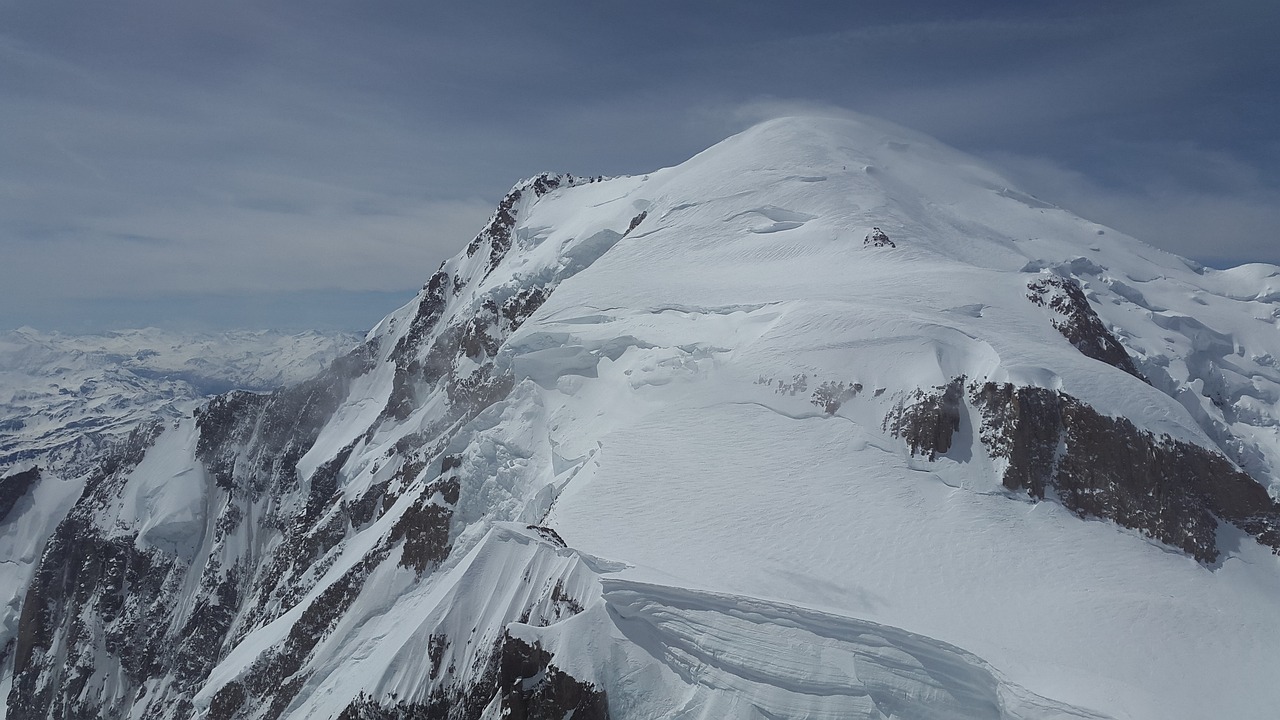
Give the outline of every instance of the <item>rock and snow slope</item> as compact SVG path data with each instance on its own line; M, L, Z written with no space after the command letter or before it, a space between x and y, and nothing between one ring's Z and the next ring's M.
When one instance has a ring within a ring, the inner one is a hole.
M125 435L140 422L157 416L182 417L206 397L235 388L267 391L311 377L360 340L356 336L311 332L288 334L270 331L242 331L211 334L185 334L151 328L92 335L70 335L24 328L0 335L0 474L17 465L36 463L77 472L114 437Z
M360 338L341 334L257 332L246 331L195 335L149 328L96 335L69 335L24 328L0 335L0 561L0 648L15 639L23 595L46 541L83 490L86 478L104 455L109 455L140 425L185 417L213 394L235 387L263 391L304 380L322 370L332 359L358 342Z
M364 344L316 378L270 395L225 394L177 426L139 434L97 473L55 534L23 606L12 666L9 717L395 718L602 717L627 718L1269 718L1280 703L1280 560L1279 488L1280 267L1207 270L1022 194L980 163L924 137L869 120L779 119L744 132L671 169L597 182L547 175L518 184L467 250L443 264L416 299L372 329Z

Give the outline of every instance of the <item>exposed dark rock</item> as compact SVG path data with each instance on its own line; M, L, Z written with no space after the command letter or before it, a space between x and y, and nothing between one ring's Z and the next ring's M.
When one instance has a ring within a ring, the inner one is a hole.
M160 425L143 426L103 459L38 569L9 660L21 660L9 706L11 717L86 717L142 715L169 718L193 716L191 699L214 665L240 640L303 602L340 556L348 536L375 521L405 492L425 492L392 526L382 545L309 603L280 645L264 652L252 670L214 696L210 717L275 717L286 709L307 679L306 664L315 647L358 594L368 572L399 544L402 563L424 574L448 557L453 509L461 499L460 456L442 456L460 427L509 393L515 378L496 361L503 342L544 303L557 282L581 268L575 265L558 273L515 279L467 301L470 311L449 309L466 278L438 271L425 286L407 330L388 355L395 366L393 389L382 416L363 435L319 464L309 477L299 477L297 466L349 393L353 381L372 370L380 354L376 339L361 345L312 380L267 394L232 392L214 399L196 413L197 455L212 479L209 507L212 544L198 568L189 559L135 548L136 538L99 525L96 513L116 502L128 474L162 430ZM447 411L396 443L385 460L399 464L391 477L369 488L356 501L345 501L339 491L349 456L389 418L404 418L418 406L421 393L444 391ZM521 185L498 210L487 232L490 273L511 248L519 203L574 181L542 175ZM438 707L477 716L497 692L497 648L485 693L440 695ZM562 615L581 605L560 587L551 603ZM438 458L442 473L419 491L424 468ZM98 677L119 678L117 691L109 699Z
M408 508L392 528L389 538L391 543L404 542L400 564L405 567L411 567L420 575L442 562L448 555L451 548L449 535L454 506L459 499L460 483L456 477L440 478L426 488L419 499ZM444 506L435 500L437 493L444 500Z
M338 716L338 720L477 720L496 695L499 699L502 717L512 720L606 720L610 717L605 692L593 684L576 679L553 664L551 654L539 647L505 633L490 657L489 666L476 683L466 688L451 687L446 690L439 689L425 702L388 701L381 703L366 695L357 698Z
M246 416L255 414L269 401L269 396L242 391L234 391L215 398L196 411L197 424L201 434L197 442L197 455L204 460L207 469L220 489L231 490L234 486L234 455L216 450L246 443L253 431L253 424L244 422Z
M835 414L844 403L853 398L862 390L862 384L854 382L849 383L830 381L826 381L815 390L810 400L811 404L823 409L828 415Z
M448 636L441 634L432 634L429 639L428 648L428 657L430 661L430 674L432 678L439 678L443 663L444 654L450 645Z
M174 560L136 550L131 536L108 538L94 524L95 511L108 506L119 493L130 471L137 465L164 427L160 422L138 426L118 447L116 452L101 461L86 483L83 495L53 533L24 597L14 651L13 681L8 704L8 718L46 718L56 709L64 717L97 717L103 710L102 699L85 689L96 670L98 642L117 653L115 661L124 677L131 680L145 676L162 664L159 658L165 648L161 637L138 631L152 621L163 623L169 618L169 609L148 603L175 574Z
M160 422L141 426L107 455L87 480L83 494L51 538L25 598L14 655L15 673L9 706L10 718L43 718L56 711L59 717L112 717L129 715L131 705L148 716L189 716L190 697L236 637L271 618L262 609L274 598L296 598L312 584L319 560L344 538L348 523L333 497L344 456L322 466L312 479L311 492L296 517L287 517L277 500L298 486L296 465L346 395L350 381L369 369L376 348L367 344L335 362L317 378L267 395L235 392L216 398L196 414L200 434L195 451L215 482L217 517L212 517L215 549L240 527L247 508L266 495L267 516L258 518L255 533L285 532L275 557L289 559L279 568L268 561L251 592L239 567L220 568L216 551L202 568L189 567L189 560L157 550L140 550L133 535L120 535L115 527L99 527L99 512L116 504L129 475L164 428ZM91 678L118 677L120 693L108 696ZM192 572L199 582L190 604L176 602ZM160 692L139 694L148 680L166 678Z
M545 302L549 294L543 286L522 289L504 302L501 307L501 315L506 324L507 333L513 332Z
M785 394L793 396L799 393L807 392L808 388L808 378L807 374L795 374L790 382L786 382L781 379L777 380L777 386L775 392L778 394Z
M389 479L371 487L357 500L348 505L347 512L353 527L358 529L366 526L381 515L390 504L385 500L390 483Z
M873 227L872 231L864 238L864 246L877 247L889 247L893 248L897 245L878 227Z
M57 527L24 599L14 657L14 680L8 707L8 718L20 719L53 717L94 717L118 714L117 699L98 697L85 686L98 670L119 671L124 678L135 683L169 666L170 649L162 635L152 632L155 625L164 625L172 617L172 609L154 601L181 571L171 558L136 550L132 538L103 538L83 513L72 513ZM107 668L99 668L98 643L112 655Z
M969 388L974 406L981 410L983 421L978 435L991 456L1007 461L1002 480L1005 487L1043 500L1051 491L1062 504L1080 516L1105 518L1182 550L1204 563L1218 559L1217 530L1219 521L1229 522L1280 553L1280 505L1271 499L1264 488L1217 451L1137 429L1128 419L1103 416L1076 398L1060 392L1041 388L990 383ZM886 417L884 429L906 441L912 452L933 460L950 449L953 435L959 428L965 398L962 376L928 394L919 390Z
M506 398L514 386L514 377L508 372L496 372L494 366L490 363L483 366L475 372L446 386L446 390L451 402L455 405L468 409L468 419L488 407Z
M575 679L551 663L552 655L537 645L531 645L508 634L504 639L501 657L499 683L505 717L532 720L561 720L567 716L580 720L605 720L609 717L607 701L603 691L592 684Z
M174 665L177 676L187 682L194 684L203 679L210 666L210 659L222 659L224 641L232 626L241 598L241 574L236 567L210 583L217 587L211 599L200 598L179 634L181 638Z
M447 305L446 293L450 284L450 277L441 269L436 272L424 287L414 316L410 323L409 329L397 342L390 355L391 359L399 366L406 364L408 358L422 343L424 339L440 319ZM461 288L460 279L454 278L453 282L455 294Z
M427 463L411 454L404 452L404 460L393 476L392 480L393 484L399 487L404 487L417 479L419 475L426 467Z
M372 369L377 348L367 342L334 361L325 372L308 381L264 395L236 391L214 399L195 414L200 434L196 453L220 487L233 492L246 492L257 497L270 485L297 486L296 463L310 449L321 429L346 397L351 381ZM242 452L250 443L253 447L252 467L241 465L237 476L237 460L243 460Z
M486 276L498 266L512 246L512 234L517 218L516 206L527 192L532 192L535 197L540 197L566 184L573 184L572 176L565 177L544 173L530 180L518 184L502 199L487 225L467 247L467 257L474 256L484 244L489 244L490 252Z
M1074 397L1049 389L988 383L974 390L973 400L985 418L980 435L992 456L1009 462L1002 481L1006 487L1042 499L1051 486L1064 506L1081 516L1107 518L1186 552L1202 562L1211 563L1219 557L1216 535L1219 520L1230 522L1273 549L1280 551L1280 505L1271 499L1264 488L1218 453L1197 445L1139 430L1128 419L1103 416Z
M339 472L348 460L356 445L354 441L341 450L332 458L317 468L311 476L306 509L302 521L309 524L314 523L325 509L329 507L331 498L337 490Z
M4 522L19 500L27 495L41 479L41 473L39 467L33 467L27 470L11 474L0 478L0 523Z
M624 237L637 228L647 217L647 211L642 211L630 221L629 226L623 234Z
M475 312L440 330L423 356L418 355L420 346L438 318L433 316L432 323L414 343L401 349L409 335L402 339L393 358L397 365L391 395L382 416L404 420L416 405L418 388L434 388L444 379L450 399L461 415L478 410L505 396L511 387L510 378L494 371L492 360L507 337L543 304L549 295L550 288L536 284L511 293L509 289L497 288L480 301ZM456 376L456 362L464 356L480 367L465 377Z
M211 708L217 706L219 717L227 720L252 715L267 720L273 720L283 713L301 688L304 679L299 672L315 647L332 629L337 619L348 610L358 596L369 573L387 556L386 547L379 547L370 552L313 600L292 627L284 642L260 656L242 678L224 685L212 698Z
M247 701L248 697L243 684L237 681L232 681L224 686L215 694L210 703L207 720L231 720Z
M451 470L461 468L462 464L462 455L444 455L441 460L441 475L447 474Z
M532 524L527 526L527 529L536 531L545 539L561 547L568 547L565 542L554 529L547 527Z
M1089 304L1082 289L1074 280L1057 275L1047 275L1028 283L1028 298L1033 304L1053 310L1059 316L1052 319L1052 325L1075 347L1086 356L1111 365L1145 381L1120 342L1108 331Z
M894 436L905 440L910 448L911 454L925 456L932 462L938 455L947 453L951 447L953 434L959 430L964 392L962 376L954 379L946 385L937 387L931 392L916 390L908 399L899 402L895 409L886 416L883 429Z
M1058 393L1037 388L1016 388L1008 384L986 383L973 397L974 404L981 409L984 420L979 433L981 441L992 457L1005 459L1008 463L1004 473L1003 484L1009 489L1024 489L1034 498L1045 498L1046 489L1052 485L1062 433Z
M228 500L216 522L220 541L235 528L250 506L265 496L278 497L299 488L296 464L312 447L321 429L345 399L352 381L372 368L377 346L367 342L333 363L324 373L309 381L265 395L234 393L214 399L196 415L201 435L196 451L219 487L228 492ZM270 620L304 596L318 577L322 560L345 539L349 524L342 504L333 502L341 469L354 445L344 449L313 473L303 509L294 517L282 507L258 521L264 528L279 531L284 536L272 555L265 559L254 592L245 594L246 604L238 624L241 633Z
M563 580L558 580L552 590L551 598L556 607L557 615L557 619L578 614L584 611L584 607L578 599L568 594L564 589Z

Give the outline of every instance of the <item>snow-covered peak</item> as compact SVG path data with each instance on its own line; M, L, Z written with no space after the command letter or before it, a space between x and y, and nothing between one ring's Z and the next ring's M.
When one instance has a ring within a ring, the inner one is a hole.
M758 125L674 167L608 180L544 174L515 185L477 236L428 278L421 292L318 377L268 395L231 393L212 400L190 421L155 429L94 478L35 575L36 621L17 635L13 701L38 713L62 703L138 716L223 718L449 716L454 717L886 717L1045 718L1262 716L1280 700L1269 682L1277 667L1280 509L1263 488L1280 484L1280 379L1274 267L1209 271L1023 193L978 161L913 132L865 118L783 118ZM95 681L74 697L56 681L63 669ZM123 559L91 577L79 571L104 552ZM116 603L123 582L137 588L138 602Z

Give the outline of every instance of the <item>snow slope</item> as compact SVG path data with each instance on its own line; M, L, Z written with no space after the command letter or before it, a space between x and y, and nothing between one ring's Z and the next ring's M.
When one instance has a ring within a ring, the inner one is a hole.
M1277 559L1248 540L1212 571L1107 523L1081 522L1057 505L1009 498L984 466L981 448L961 448L934 465L911 457L879 429L887 406L858 398L828 418L808 402L757 379L853 380L868 388L928 387L960 375L1063 389L1107 415L1121 415L1152 431L1205 444L1219 442L1274 490L1277 486L1277 315L1274 267L1199 272L1187 262L1006 189L1006 182L927 139L836 121L783 120L757 127L669 171L654 173L613 202L625 209L643 206L664 224L628 239L559 289L508 344L516 356L546 334L565 333L564 345L594 348L626 336L633 346L618 359L601 359L590 382L577 373L544 384L551 444L567 457L591 457L544 521L574 546L692 586L808 605L906 628L974 651L1035 692L1124 717L1264 717L1277 698L1264 689L1280 666ZM1166 396L1075 352L1038 317L1025 297L1028 267L1074 265L1094 305ZM884 229L898 248L864 248L861 239L874 225ZM809 218L780 232L779 218Z
M545 175L518 184L467 250L442 264L416 299L372 329L363 345L317 378L272 396L223 395L86 494L69 516L143 578L134 603L115 613L94 610L113 582L107 572L85 601L55 571L80 562L69 541L45 554L33 618L73 609L78 643L36 625L20 654L9 704L11 717L46 717L60 700L112 716L228 718L554 717L601 718L1271 718L1280 702L1280 561L1273 552L1280 486L1279 267L1208 270L1024 194L977 161L917 134L869 119L783 118L752 128L671 169L595 182ZM138 638L141 655L96 651L153 616L160 607L167 629ZM47 678L60 657L72 676L124 678L71 696ZM1021 452L1045 454L1052 480L1038 491L1009 474L1030 467ZM1092 467L1111 479L1080 490ZM1118 436L1138 443L1120 453L1106 443ZM1047 445L1017 445L1048 430ZM993 406L1006 383L1014 402ZM1037 416L1047 396L1062 407Z
M9 645L18 632L21 601L48 539L80 495L96 464L141 425L187 418L187 433L195 433L190 414L208 395L234 387L263 391L312 377L342 351L359 341L355 336L310 332L292 335L268 331L248 331L192 335L149 328L96 335L69 335L24 328L0 335L0 478L38 466L40 477L0 520L0 648ZM149 487L131 501L117 523L159 543L174 541L182 528L195 522L195 502L179 498L198 490L183 489L150 458L143 467ZM0 688L0 710L8 693L8 664Z

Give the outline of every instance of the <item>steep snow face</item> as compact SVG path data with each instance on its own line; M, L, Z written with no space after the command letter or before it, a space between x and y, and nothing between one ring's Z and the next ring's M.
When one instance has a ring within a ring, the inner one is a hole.
M789 119L762 124L668 170L597 181L545 174L516 185L467 249L441 265L419 294L319 377L270 395L228 394L208 403L192 422L137 436L130 452L95 477L46 552L15 643L10 717L47 717L58 707L136 717L267 718L730 717L1145 718L1266 717L1278 703L1280 509L1267 492L1280 486L1280 342L1273 267L1209 271L1022 193L979 163L930 139L871 120ZM94 551L114 558L101 568L86 559Z
M67 335L24 328L0 336L0 510L0 561L0 647L14 647L23 597L47 541L82 492L98 461L128 439L131 432L160 418L173 421L186 417L210 394L234 387L265 391L312 376L360 338L341 334L250 332L191 335L151 329L121 331L100 335ZM191 545L190 533L199 523L191 474L168 474L149 457L143 471L146 488L116 521L117 526L164 544L177 539L165 535L186 528L183 542ZM6 678L12 666L12 654L0 654ZM24 475L35 479L21 484L9 480ZM188 421L185 432L194 437L194 425ZM8 695L6 679L0 703Z

